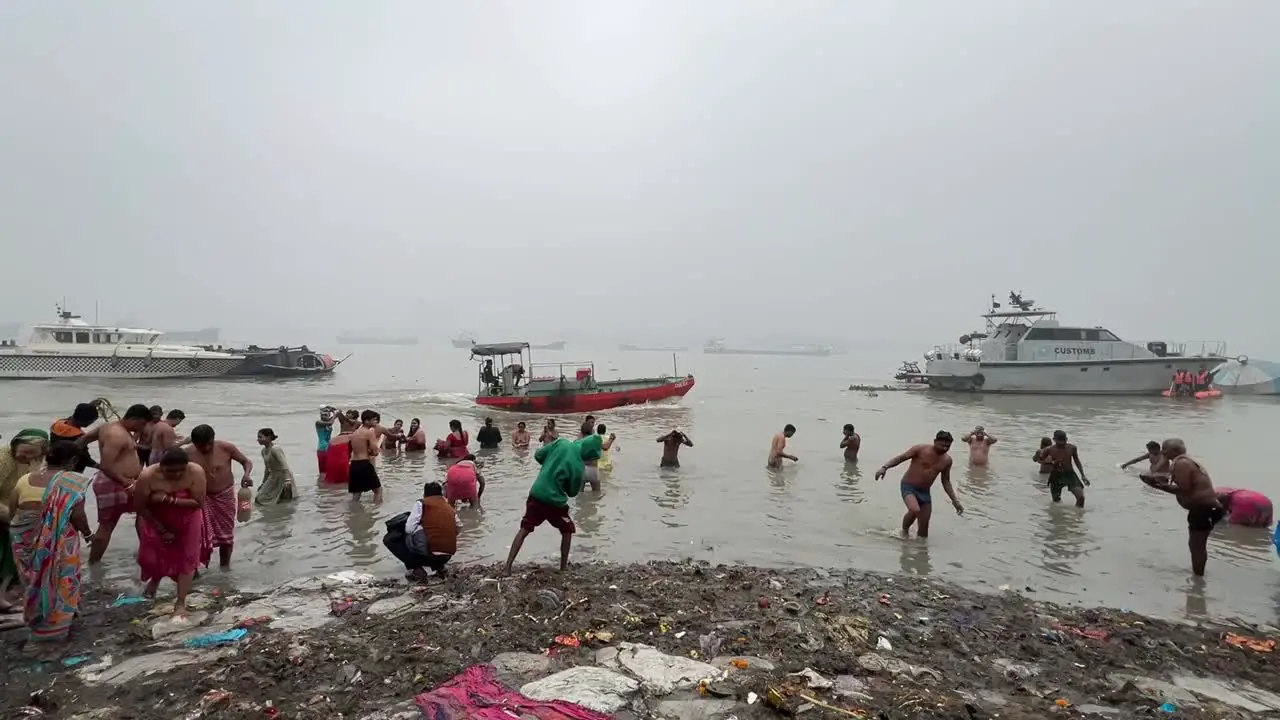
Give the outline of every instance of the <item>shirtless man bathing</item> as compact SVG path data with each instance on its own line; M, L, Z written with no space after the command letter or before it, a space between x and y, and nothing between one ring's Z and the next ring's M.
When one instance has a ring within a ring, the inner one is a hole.
M961 441L969 447L970 461L971 465L986 466L988 462L990 447L997 442L997 438L986 433L983 426L979 425L971 432L961 437Z
M361 425L351 436L350 442L351 450L350 475L348 485L348 491L354 501L359 501L363 493L372 491L375 503L382 502L382 488L373 459L377 454L380 439L383 435L390 434L388 430L380 425L380 414L372 410L366 410L361 413Z
M152 424L149 429L143 432L147 435L147 443L150 448L150 455L146 465L153 465L158 463L161 457L168 449L179 446L183 439L176 433L176 428L185 418L184 412L178 408L168 412L164 420Z
M874 476L877 481L886 476L888 470L908 460L912 461L901 479L900 492L907 510L902 519L902 536L907 537L912 524L917 522L917 536L927 539L932 511L931 487L940 475L942 485L958 516L963 514L963 507L956 497L950 478L950 472L953 462L949 452L953 439L950 433L944 430L938 432L932 444L917 444L895 457L878 469Z
M124 514L134 512L133 495L134 486L143 468L134 438L151 420L152 412L146 405L136 404L129 407L122 419L110 422L83 435L79 441L83 446L96 441L99 445L98 473L92 485L98 508L98 528L91 541L90 564L100 562L108 546L115 528Z
M678 428L658 438L657 442L662 444L663 448L660 463L660 468L680 468L679 451L682 446L693 447L693 442Z
M856 463L857 461L862 439L856 431L853 424L845 424L843 428L843 436L840 442L839 446L843 451L844 459L846 463Z
M782 467L784 459L790 460L797 463L799 458L786 452L786 444L788 439L795 435L796 430L795 426L791 424L787 424L782 432L775 435L772 440L770 453L767 463L767 468L775 470Z
M1037 452L1036 458L1042 465L1050 467L1047 479L1053 503L1060 502L1063 489L1069 490L1076 499L1075 507L1082 508L1085 503L1084 487L1090 484L1086 476L1075 445L1067 441L1068 437L1064 430L1056 430L1053 434L1051 444Z
M1226 511L1221 504L1208 473L1200 463L1188 456L1185 443L1179 438L1165 440L1162 447L1162 455L1168 462L1160 473L1145 473L1139 476L1150 487L1175 495L1180 506L1187 510L1188 542L1194 576L1204 577L1207 560L1207 540L1213 529L1226 516Z
M253 463L231 442L216 439L214 428L205 423L192 429L186 450L190 461L203 468L206 485L202 507L204 518L212 538L213 547L218 548L221 569L230 569L234 543L234 535L237 507L237 490L231 466L233 460L242 467L243 473L240 486L253 487L252 475Z

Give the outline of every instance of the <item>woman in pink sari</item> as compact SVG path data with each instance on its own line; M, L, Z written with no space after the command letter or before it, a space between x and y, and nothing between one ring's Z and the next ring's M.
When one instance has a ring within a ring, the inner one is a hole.
M176 447L166 450L157 465L148 466L139 477L134 487L139 543L137 560L140 567L142 580L147 583L144 593L145 597L154 597L161 580L167 577L176 581L177 589L173 614L175 618L187 617L186 601L196 569L202 560L206 537L203 509L206 485L205 473L199 464L190 462L186 451Z

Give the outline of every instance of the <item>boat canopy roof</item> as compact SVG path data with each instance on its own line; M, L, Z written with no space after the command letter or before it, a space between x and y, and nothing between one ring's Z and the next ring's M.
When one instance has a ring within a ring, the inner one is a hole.
M470 348L472 356L481 356L479 357L521 354L531 346L526 342L509 342L493 344L474 345Z

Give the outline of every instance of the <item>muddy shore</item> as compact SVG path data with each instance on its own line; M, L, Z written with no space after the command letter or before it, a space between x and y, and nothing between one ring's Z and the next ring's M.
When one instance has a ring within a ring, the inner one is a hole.
M601 682L614 685L591 696L596 709L623 717L755 717L980 718L1113 717L1231 718L1280 716L1280 670L1269 628L1171 623L1117 610L1060 607L1014 592L988 595L921 578L811 569L781 570L666 562L643 565L584 564L564 573L528 565L509 578L498 577L496 567L472 567L421 587L348 573L289 583L268 595L198 595L193 625L175 626L163 613L163 601L111 606L120 589L91 591L72 639L57 655L35 659L22 648L24 632L4 633L0 669L5 688L1 717L104 719L251 718L397 719L422 717L413 699L477 663L492 663L506 686L540 698L576 700ZM202 637L239 628L243 636L216 647L198 648ZM1258 642L1241 647L1240 635Z

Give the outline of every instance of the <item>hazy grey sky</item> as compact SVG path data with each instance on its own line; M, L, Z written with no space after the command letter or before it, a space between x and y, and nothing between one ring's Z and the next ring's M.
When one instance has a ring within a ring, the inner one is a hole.
M974 327L985 297L1017 287L1075 320L1137 337L1225 337L1239 350L1278 350L1275 334L1280 114L1280 3L1275 0L1081 2L1021 0L956 2L691 0L580 2L11 2L0 5L0 238L10 262L0 316L41 319L64 294L79 310L169 327L230 326L351 327L365 318L442 336L462 328L609 329L653 337L665 328L743 334L754 324L839 337L920 337L943 343Z

